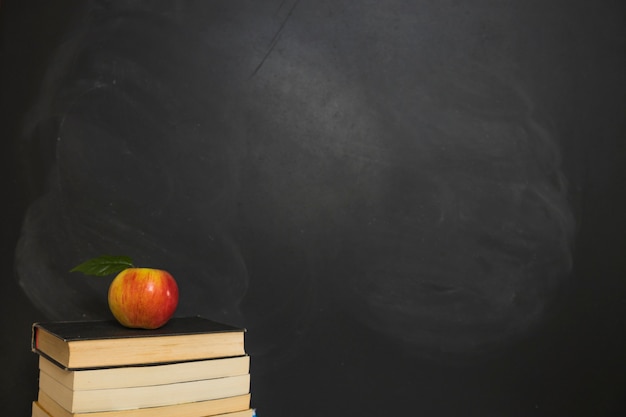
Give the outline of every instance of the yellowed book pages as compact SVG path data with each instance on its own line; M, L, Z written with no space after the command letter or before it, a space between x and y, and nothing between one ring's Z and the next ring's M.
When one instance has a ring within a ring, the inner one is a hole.
M177 417L251 417L255 414L253 409L247 409L245 410L225 413L205 415L207 414L171 414L172 417L176 416ZM54 412L49 411L43 407L41 403L37 402L33 402L32 407L32 417L63 417L65 414L53 414ZM142 412L142 414L137 414L137 416L163 417L163 415L154 413L155 409L142 409L140 410L131 410L133 411ZM124 414L119 414L119 412L110 412L106 414L106 416L115 417L127 416ZM88 416L96 416L100 417L101 413L94 414L88 414ZM69 415L74 415L72 414L66 414ZM166 415L169 417L170 414Z
M44 372L40 371L39 388L67 410L74 413L122 410L129 409L155 407L190 402L210 400L248 394L250 390L250 374L244 375L204 380L152 386L78 391L71 390L60 383Z
M75 370L63 369L41 355L38 368L71 390L87 390L160 385L240 375L249 374L250 357L246 356L228 358L145 366L134 366L114 368Z
M224 415L230 417L232 412L248 412L250 408L250 394L243 395L212 400L178 404L167 406L127 410L86 413L72 413L66 410L46 394L40 390L38 397L37 406L45 410L54 417L199 417L220 416Z

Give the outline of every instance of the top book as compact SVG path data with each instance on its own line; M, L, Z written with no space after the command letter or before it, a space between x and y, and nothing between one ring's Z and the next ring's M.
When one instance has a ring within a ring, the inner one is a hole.
M183 318L173 318L162 328L151 330L125 328L115 320L41 322L32 324L32 350L51 360L66 369L83 369L176 362L238 356L245 354L244 343L245 329L217 322L201 317L187 317Z

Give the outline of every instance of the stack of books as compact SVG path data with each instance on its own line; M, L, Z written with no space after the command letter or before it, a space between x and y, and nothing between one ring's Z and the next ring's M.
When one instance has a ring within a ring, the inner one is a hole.
M154 330L131 329L123 327L114 321L86 321L33 323L32 349L39 355L39 391L37 400L32 403L32 417L254 417L254 412L250 407L250 359L244 348L244 329L216 322L200 317L172 318L164 327Z

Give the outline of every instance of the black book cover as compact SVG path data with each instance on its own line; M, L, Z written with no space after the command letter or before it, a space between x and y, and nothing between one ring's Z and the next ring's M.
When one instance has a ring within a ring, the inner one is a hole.
M126 328L114 320L37 322L33 324L33 349L36 345L36 335L37 329L41 328L67 342L86 340L130 338L148 337L173 336L199 334L241 331L245 331L245 329L227 324L218 322L198 316L193 317L172 318L163 327L156 329L136 329Z

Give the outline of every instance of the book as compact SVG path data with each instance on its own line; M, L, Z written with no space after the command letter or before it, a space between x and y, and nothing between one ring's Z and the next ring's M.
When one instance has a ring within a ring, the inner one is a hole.
M250 361L249 355L242 356L162 364L155 364L120 367L71 370L60 367L43 356L39 356L39 369L63 385L71 390L90 390L170 384L174 383L241 375L249 373Z
M84 413L154 407L199 401L204 401L243 395L250 393L250 374L244 375L152 386L73 391L60 383L44 372L40 372L39 383L39 390L44 393L66 410L72 413Z
M151 330L126 328L113 320L34 323L32 327L32 350L68 369L102 368L128 365L176 362L224 357L241 356L245 354L244 345L244 329L199 317L187 317L185 318L173 318L163 327Z
M40 391L36 402L33 402L33 417L150 417L223 417L249 417L253 414L250 408L250 394L205 401L178 404L165 406L126 410L82 413L73 413L65 409L57 403L46 394Z

